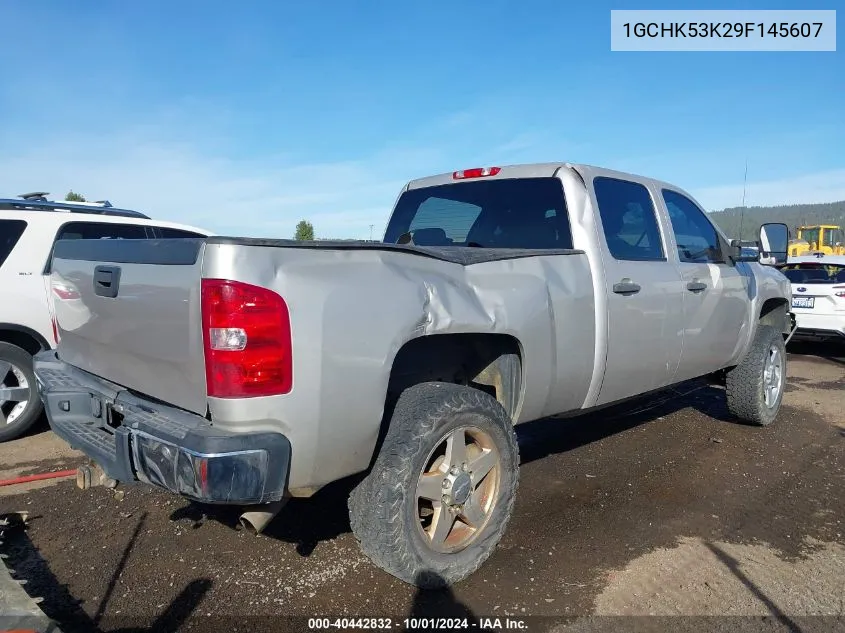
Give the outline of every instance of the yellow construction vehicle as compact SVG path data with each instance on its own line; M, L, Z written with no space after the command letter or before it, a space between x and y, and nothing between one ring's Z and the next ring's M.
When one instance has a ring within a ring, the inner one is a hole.
M797 238L790 241L788 256L797 256L816 253L822 253L830 255L845 255L845 239L842 228L836 225L812 225L797 227Z

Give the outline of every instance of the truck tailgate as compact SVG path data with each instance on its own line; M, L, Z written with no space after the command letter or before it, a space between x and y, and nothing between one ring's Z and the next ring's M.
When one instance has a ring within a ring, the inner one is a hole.
M200 239L173 239L169 240L60 240L55 246L51 280L59 337L58 354L61 360L134 391L199 414L206 413L206 389L201 314L201 269L204 241Z

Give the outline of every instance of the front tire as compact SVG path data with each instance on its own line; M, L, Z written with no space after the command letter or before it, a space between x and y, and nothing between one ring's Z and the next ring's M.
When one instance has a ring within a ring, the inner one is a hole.
M26 350L8 343L0 342L0 443L19 438L30 429L37 420L43 409L37 390L32 357Z
M512 512L518 483L519 453L512 422L499 402L489 395L473 388L447 383L425 383L408 388L399 397L382 447L371 472L350 495L349 505L351 526L363 552L378 566L403 581L422 588L438 588L458 582L476 571L492 553L503 535Z
M728 371L726 377L727 404L731 413L745 422L760 426L768 426L776 419L781 405L786 383L786 351L782 334L776 329L767 325L759 325L750 349L740 364Z

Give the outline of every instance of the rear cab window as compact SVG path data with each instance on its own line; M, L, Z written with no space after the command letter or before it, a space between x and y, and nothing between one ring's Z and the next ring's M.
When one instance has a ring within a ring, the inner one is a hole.
M402 238L410 236L414 244L422 246L463 246L488 248L543 249L573 249L570 225L561 181L553 177L537 177L470 181L412 189L403 193L398 200L385 234L385 242L396 243Z
M22 220L0 220L0 266L2 266L15 247L27 226L26 222Z

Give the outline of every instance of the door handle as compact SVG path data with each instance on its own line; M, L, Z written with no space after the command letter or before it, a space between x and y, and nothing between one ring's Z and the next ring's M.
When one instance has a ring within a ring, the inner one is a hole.
M707 284L696 280L696 281L689 282L686 286L689 291L695 292L699 292L703 291L707 289Z
M613 285L613 293L624 295L636 294L641 290L641 286L633 282L629 278L625 278Z
M114 266L96 266L94 271L93 280L94 290L96 295L109 298L113 298L117 297L120 278L120 267Z

